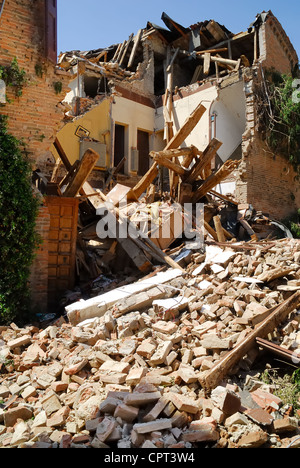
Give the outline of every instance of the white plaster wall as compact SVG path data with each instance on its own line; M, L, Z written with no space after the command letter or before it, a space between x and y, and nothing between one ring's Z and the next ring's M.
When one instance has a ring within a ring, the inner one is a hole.
M211 116L215 111L217 115L216 137L223 143L218 152L219 155L224 162L227 160L242 142L242 136L245 131L246 123L246 105L243 80L223 89L218 89L215 85L181 99L174 101L174 119L175 125L174 132L176 132L183 124L200 102L207 108L207 110L195 128L187 138L185 142L186 146L194 145L200 150L204 150L209 143L210 139L210 122ZM162 107L157 110L155 122L155 126L159 131L164 127L163 109Z
M242 142L242 136L245 131L246 125L246 103L244 89L244 83L241 81L219 91L219 97L213 104L211 110L211 114L216 113L216 138L220 140L223 143L218 153L223 162L227 160Z
M216 86L212 86L203 90L178 100L174 100L174 133L176 133L199 104L201 102L207 110L202 117L199 122L191 133L187 138L184 146L194 145L200 150L204 150L209 143L210 135L210 108L212 103L218 96ZM157 110L155 127L160 130L164 127L163 106Z
M64 101L71 105L72 105L73 101L75 97L84 97L84 92L83 79L81 75L77 78L77 77L69 83L68 87L69 85L70 90L66 95Z

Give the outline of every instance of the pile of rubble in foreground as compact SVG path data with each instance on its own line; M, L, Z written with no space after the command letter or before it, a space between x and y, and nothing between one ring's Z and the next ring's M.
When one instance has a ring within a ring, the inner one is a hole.
M65 316L43 329L30 325L21 329L15 324L0 327L0 447L45 448L170 448L174 449L202 447L230 448L241 447L294 448L300 446L299 415L297 408L287 405L276 394L274 386L264 384L251 369L256 359L261 356L266 343L292 363L300 345L299 291L300 287L300 243L294 239L270 242L238 243L222 247L215 245L207 247L206 253L194 253L186 266L187 274L170 270L148 276L149 286L120 301L118 294L99 315L74 322L74 316ZM76 316L79 320L87 303L78 301ZM97 298L100 312L104 295ZM172 278L162 283L163 274ZM155 289L160 287L160 296Z

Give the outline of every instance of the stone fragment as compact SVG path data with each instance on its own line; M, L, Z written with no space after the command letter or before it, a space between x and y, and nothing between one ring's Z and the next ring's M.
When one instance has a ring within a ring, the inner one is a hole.
M225 419L224 424L226 427L230 427L236 425L245 425L249 424L249 419L243 414L239 412L237 412Z
M117 424L115 420L107 417L105 417L102 422L98 425L96 431L96 435L97 439L101 442L105 442L107 438L111 435Z
M137 434L145 434L150 433L154 431L159 431L169 429L173 428L172 427L172 423L171 419L160 419L151 422L134 424L133 429Z
M124 400L124 403L130 406L138 407L148 405L146 404L154 403L158 400L160 399L161 395L162 394L158 391L154 392L146 393L141 393L135 392L126 396Z
M274 419L275 418L266 411L261 408L257 408L259 409L250 409L246 412L247 416L251 419L256 423L263 426L270 426L272 423Z
M120 418L124 421L131 423L136 419L139 413L139 409L136 407L131 406L124 404L120 403L116 408L114 413L114 417L116 418Z
M239 411L241 407L241 400L238 394L222 386L217 386L211 393L211 399L214 404L222 411L229 416Z
M25 346L31 343L31 336L29 335L24 335L8 342L7 344L10 349L13 349L19 347Z
M268 434L261 430L257 430L259 431L254 431L248 434L242 435L238 442L238 447L241 448L258 448L264 445L268 440Z
M200 410L199 403L191 398L187 396L180 394L175 393L170 391L169 396L170 400L175 406L179 411L187 412L188 413L195 414Z
M182 439L186 442L211 442L216 441L218 440L220 436L218 431L212 426L208 424L201 424L197 429L193 430L188 430L182 433Z
M173 347L173 345L172 341L167 341L159 344L155 352L152 356L149 362L150 366L157 366L164 363L165 360L168 355L171 351Z
M273 423L274 430L277 434L289 432L293 432L297 431L298 427L298 423L296 419L288 417L280 419L275 419Z
M62 405L61 405L60 401L56 395L56 394L53 393L44 397L41 402L42 407L45 411L48 417L53 413L61 409Z
M52 427L60 427L64 425L65 424L70 412L70 408L67 406L65 406L58 410L57 412L53 413L47 421L47 426Z
M7 427L13 427L19 418L26 422L27 421L32 418L33 414L32 410L27 407L23 406L17 406L19 407L9 409L3 414L4 420L4 425Z

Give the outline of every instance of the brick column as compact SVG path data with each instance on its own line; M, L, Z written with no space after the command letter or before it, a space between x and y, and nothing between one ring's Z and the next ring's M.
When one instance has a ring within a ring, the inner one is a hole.
M41 206L36 223L36 231L40 236L42 240L42 243L36 253L36 257L31 268L30 287L32 302L32 308L38 312L47 313L48 291L48 242L50 223L50 216L48 206Z

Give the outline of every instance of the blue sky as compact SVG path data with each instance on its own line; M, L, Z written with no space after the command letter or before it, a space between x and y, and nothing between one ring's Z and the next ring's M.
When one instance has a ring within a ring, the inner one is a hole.
M299 32L300 2L293 0L284 0L261 1L253 0L244 3L240 0L213 0L209 2L198 0L125 0L104 1L98 0L58 0L58 52L74 50L88 50L102 48L122 42L129 37L131 33L136 33L141 28L146 27L147 21L166 27L161 19L162 11L166 12L171 18L186 27L198 22L213 19L224 25L234 33L246 31L249 25L255 20L256 14L265 11L271 10L281 23L300 57L300 36Z

